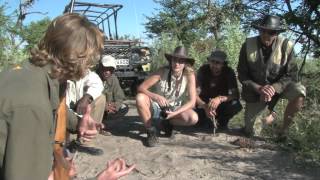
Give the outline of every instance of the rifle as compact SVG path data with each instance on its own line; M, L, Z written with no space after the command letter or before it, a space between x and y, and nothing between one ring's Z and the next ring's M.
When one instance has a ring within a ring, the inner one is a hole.
M54 155L54 163L53 167L54 179L57 180L68 180L70 179L69 174L70 166L69 162L65 159L64 154L64 148L66 136L66 126L67 116L66 99L64 96L60 101L60 103L56 114L57 116L56 130L55 134Z

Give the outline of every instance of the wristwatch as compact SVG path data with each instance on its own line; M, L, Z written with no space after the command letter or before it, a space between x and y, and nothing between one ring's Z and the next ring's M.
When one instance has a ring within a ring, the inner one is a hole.
M93 97L89 94L87 94L83 95L89 97L87 98L90 105L93 101Z

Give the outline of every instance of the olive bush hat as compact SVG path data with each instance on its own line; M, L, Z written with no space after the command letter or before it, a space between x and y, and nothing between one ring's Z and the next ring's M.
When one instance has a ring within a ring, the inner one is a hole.
M177 46L172 54L165 53L165 56L168 61L171 61L173 57L174 58L178 58L186 60L190 65L193 65L195 61L193 58L188 57L188 53L186 48L181 46Z
M252 23L252 27L259 30L266 30L275 31L279 33L286 31L284 20L283 22L280 18L280 17L273 15L267 15L261 19L257 20Z
M216 61L223 62L227 62L227 55L224 51L220 50L217 49L217 50L212 51L211 55L208 57L207 58L208 61Z

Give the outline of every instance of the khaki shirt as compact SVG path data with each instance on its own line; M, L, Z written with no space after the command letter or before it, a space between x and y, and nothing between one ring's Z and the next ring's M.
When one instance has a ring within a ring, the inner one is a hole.
M246 101L251 102L255 102L259 101L259 94L255 91L255 87L259 85L263 86L269 84L273 86L278 94L282 93L285 88L289 83L298 81L297 76L298 72L298 68L295 60L293 50L292 43L289 41L285 50L281 50L282 46L283 38L279 36L277 38L270 48L265 48L265 51L270 53L263 53L263 46L258 36L252 38L248 38L242 46L240 53L238 67L237 67L239 79L242 84L242 98ZM256 56L251 57L252 53Z
M59 85L58 81L50 78L48 74L49 66L43 67L37 67L27 63L22 69L12 70L0 73L0 179L5 180L44 180L48 178L52 166L53 158L53 149L55 126L55 120L54 115L59 103Z

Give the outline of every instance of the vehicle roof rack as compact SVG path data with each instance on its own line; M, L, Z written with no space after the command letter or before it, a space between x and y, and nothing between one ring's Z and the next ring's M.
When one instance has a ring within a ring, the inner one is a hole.
M105 28L107 27L108 31L109 39L118 39L117 22L117 18L118 12L123 6L124 5L116 4L102 4L83 2L76 2L75 0L71 0L71 1L65 8L64 13L70 12L71 13L77 13L86 16L88 20L95 24L105 33L106 33ZM110 20L112 19L113 18L114 29L115 33L115 38L113 38L111 30L112 29ZM107 23L107 26L106 25L105 23Z

